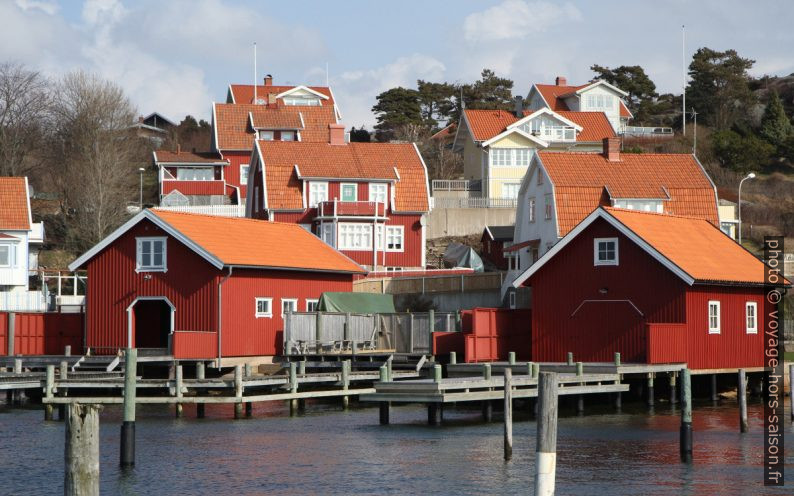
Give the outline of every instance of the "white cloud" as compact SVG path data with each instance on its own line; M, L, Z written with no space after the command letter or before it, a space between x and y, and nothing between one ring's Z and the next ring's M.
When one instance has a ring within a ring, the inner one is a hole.
M519 40L524 39L534 33L543 32L553 25L569 21L577 21L582 19L582 14L577 8L569 3L560 5L542 1L530 2L523 0L506 0L500 4L489 8L483 11L470 14L465 18L463 26L464 38L470 43L506 40Z
M15 4L25 11L32 10L39 10L50 15L54 15L58 11L59 7L56 1L36 0L15 0Z

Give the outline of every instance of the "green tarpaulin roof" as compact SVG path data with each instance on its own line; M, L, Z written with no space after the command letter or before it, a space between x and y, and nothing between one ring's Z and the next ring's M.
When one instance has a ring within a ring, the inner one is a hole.
M322 294L318 304L318 311L346 313L396 313L392 294L355 293L337 292L326 292Z

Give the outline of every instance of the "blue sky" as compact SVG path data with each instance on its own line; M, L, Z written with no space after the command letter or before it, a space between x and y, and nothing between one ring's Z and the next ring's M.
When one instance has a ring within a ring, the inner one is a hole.
M736 48L742 56L757 60L753 74L787 75L794 72L793 8L784 0L757 3L733 0L580 1L554 2L539 0L372 1L354 0L338 1L154 0L0 0L0 61L19 61L54 78L76 68L95 72L122 85L142 115L156 110L178 120L187 114L209 119L211 101L223 101L230 82L247 83L253 81L253 41L258 45L258 75L273 74L276 83L325 84L325 64L346 125L374 124L370 109L378 93L395 85L414 86L417 79L466 82L477 79L483 66L515 80L517 93L526 94L532 82L552 82L556 75L564 75L574 85L593 77L589 67L595 63L611 66L639 64L644 67L662 92L679 92L682 84L681 25L687 24L687 58L701 45L717 49Z

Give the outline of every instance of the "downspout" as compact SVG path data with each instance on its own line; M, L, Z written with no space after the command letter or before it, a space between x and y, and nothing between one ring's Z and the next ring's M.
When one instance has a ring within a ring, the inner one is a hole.
M217 351L218 355L217 362L217 368L220 369L221 367L222 349L222 337L221 333L222 327L222 285L231 277L233 270L233 266L229 266L229 271L227 275L219 282L218 287L218 322Z

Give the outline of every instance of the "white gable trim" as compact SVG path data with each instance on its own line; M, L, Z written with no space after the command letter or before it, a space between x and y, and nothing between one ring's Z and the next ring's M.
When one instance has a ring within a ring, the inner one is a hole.
M549 102L546 100L542 92L539 91L536 84L533 84L527 97L527 100L531 102L531 99L533 91L538 93L545 104L546 108L550 108Z
M133 227L144 219L147 219L165 231L173 237L185 245L218 269L223 268L224 264L222 261L189 238L181 233L156 215L153 211L147 209L139 213L69 265L69 270L74 271L107 247Z
M32 214L30 200L30 192L28 180L28 176L24 176L25 186L26 203L27 209L27 214L29 226L28 227L28 232L33 230Z
M303 85L301 85L292 88L281 93L275 96L278 99L282 98L298 91L305 91L315 95L320 98L327 100L330 98L328 96L314 90Z
M513 133L516 133L525 138L537 144L543 148L550 146L547 142L527 133L520 129L516 128L508 129L490 139L486 141L482 142L481 146L485 147Z
M228 95L230 95L232 101L230 102L233 103L237 103L235 100L234 93L232 89L232 85L230 84L228 88Z
M212 108L212 118L213 138L213 142L211 148L215 149L213 151L221 152L220 151L218 140L217 122L216 107L217 103L213 101Z
M628 96L628 92L625 91L611 84L604 80L599 79L591 84L573 92L577 95L580 95L598 86L604 86L618 94L624 97Z
M605 210L599 206L547 252L536 262L514 280L512 285L517 288L521 285L598 218L605 220L668 269L690 286L694 283L695 279L659 252L643 239L628 228Z
M583 127L548 108L542 108L523 118L507 126L507 130L518 127L543 114L549 115L575 129L579 132L583 131Z
M426 191L427 205L427 212L431 211L431 201L430 194L429 179L428 170L423 158L417 147L416 143L412 143L415 151L423 167L424 175L424 183ZM395 166L395 172L397 172L399 179L399 174ZM422 249L424 252L425 248L423 245ZM394 206L394 203L391 205Z
M332 88L329 85L327 88L334 102L333 106L335 115L336 123L339 123L342 118L342 114L337 104L337 101L333 92Z

